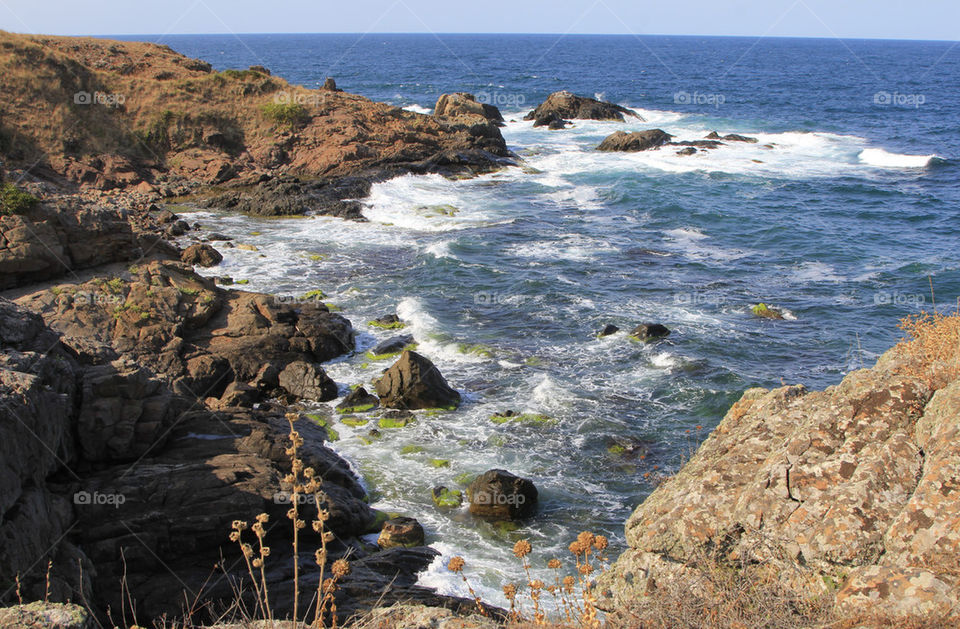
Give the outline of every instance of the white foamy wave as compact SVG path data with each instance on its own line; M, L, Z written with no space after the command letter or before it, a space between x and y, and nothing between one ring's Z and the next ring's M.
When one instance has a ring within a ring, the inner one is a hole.
M451 181L439 175L406 175L373 185L366 206L363 213L373 223L386 224L419 231L440 232L491 225L490 216L479 208L487 205L488 197L481 184L489 180L479 179L468 182Z
M835 269L831 265L821 262L812 261L802 263L792 274L794 280L800 283L821 282L830 282L837 283L845 280L846 278L836 273Z
M450 241L438 241L426 247L424 251L429 254L434 256L436 258L457 258L450 250Z
M428 115L432 113L433 109L426 108L416 104L413 104L403 107L404 110L409 111L416 113Z
M661 352L651 356L651 364L656 367L663 369L668 369L677 365L677 360L674 356L667 352Z
M881 149L871 148L862 150L858 157L861 163L884 168L924 168L930 165L938 157L935 155L915 155L891 153Z

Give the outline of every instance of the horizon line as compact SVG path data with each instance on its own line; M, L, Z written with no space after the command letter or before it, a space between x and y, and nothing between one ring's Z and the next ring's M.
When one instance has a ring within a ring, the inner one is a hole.
M222 36L231 37L254 36L319 35L338 35L362 37L384 35L464 36L537 36L566 38L588 36L641 38L646 37L720 38L733 39L787 39L859 41L921 42L954 44L960 43L960 39L955 40L943 39L928 39L908 37L849 37L810 35L738 35L655 33L634 34L630 33L560 33L538 32L459 32L391 31L357 32L341 31L332 32L289 31L287 32L192 32L160 34L156 33L115 33L54 35L50 33L21 33L29 35L47 35L69 37L88 37L99 38L122 37L159 37Z

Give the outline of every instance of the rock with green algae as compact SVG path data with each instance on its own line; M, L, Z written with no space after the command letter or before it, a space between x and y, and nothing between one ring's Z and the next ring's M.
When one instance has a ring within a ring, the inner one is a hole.
M337 413L346 414L352 414L366 412L374 409L379 406L379 399L375 396L371 394L362 386L358 386L351 391L336 407Z
M766 303L760 303L751 307L751 311L755 316L763 318L778 320L784 319L784 316L781 310L769 307Z
M448 459L434 458L429 460L428 464L432 467L437 468L445 468L450 466L450 462Z
M38 601L23 605L16 605L0 609L0 627L6 628L35 629L93 629L94 621L83 607L74 604L52 603Z
M339 433L334 429L330 425L329 419L317 414L308 414L305 416L318 426L325 429L328 441L338 441L340 437Z
M368 321L369 326L378 328L391 330L404 328L406 324L398 318L397 314L390 314Z
M463 495L462 491L455 489L451 490L444 486L433 487L431 494L434 504L439 508L459 508L463 502Z
M408 517L396 517L385 522L378 538L378 545L383 549L399 547L415 547L424 545L425 535L422 526L416 519Z
M341 423L353 427L362 427L368 424L370 420L367 418L361 418L353 416L348 415L340 418Z
M411 444L407 444L401 448L400 453L403 455L415 454L424 452L425 448L423 446Z
M508 410L504 412L492 415L490 419L495 424L517 423L526 424L548 424L555 423L556 420L546 415L534 413L518 413L512 410Z

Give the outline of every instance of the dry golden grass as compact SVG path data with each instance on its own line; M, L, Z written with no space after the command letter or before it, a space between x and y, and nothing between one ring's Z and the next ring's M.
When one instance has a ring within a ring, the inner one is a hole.
M938 389L960 377L960 301L958 301L958 309L952 313L924 312L906 317L898 325L907 335L898 346L911 363L907 369L911 374L925 381L932 390Z

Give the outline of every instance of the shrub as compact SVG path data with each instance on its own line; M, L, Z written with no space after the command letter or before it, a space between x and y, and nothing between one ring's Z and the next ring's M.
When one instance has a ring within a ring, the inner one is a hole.
M899 326L907 335L898 346L912 363L908 370L913 375L922 379L933 389L939 389L960 376L960 303L958 309L952 313L946 314L936 312L930 313L923 311L916 315L911 315L901 320Z
M276 125L282 127L293 129L304 124L310 119L310 115L306 108L302 105L297 103L268 103L263 105L261 109L265 117Z
M21 214L36 206L40 200L36 197L22 190L10 182L0 184L0 215Z

